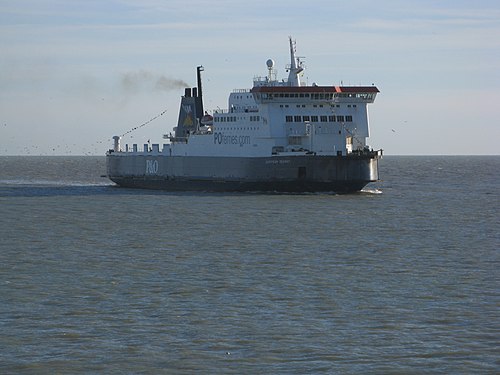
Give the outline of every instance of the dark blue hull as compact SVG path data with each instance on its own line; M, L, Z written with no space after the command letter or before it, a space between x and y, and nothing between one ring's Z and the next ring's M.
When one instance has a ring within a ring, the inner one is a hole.
M156 189L171 191L247 192L251 191L266 192L325 192L350 193L359 191L369 183L378 180L378 162L381 154L377 151L345 156L325 156L309 155L242 158L220 157L176 157L151 153L108 153L107 158L108 177L120 186L131 188Z

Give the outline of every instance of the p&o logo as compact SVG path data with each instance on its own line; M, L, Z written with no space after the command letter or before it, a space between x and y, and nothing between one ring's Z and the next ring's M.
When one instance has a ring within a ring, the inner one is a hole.
M156 160L146 160L146 174L151 175L157 174L158 170L158 161Z

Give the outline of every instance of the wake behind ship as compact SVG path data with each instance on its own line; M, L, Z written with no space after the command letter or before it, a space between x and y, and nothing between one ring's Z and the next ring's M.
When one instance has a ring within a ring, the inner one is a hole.
M306 85L300 80L304 70L303 62L296 56L295 42L290 38L290 63L286 68L289 74L287 80L278 80L272 59L267 60L268 76L254 78L253 89L234 90L229 96L227 110L214 110L210 114L204 110L201 79L202 66L197 67L197 87L186 89L181 101L178 122L173 134L164 137L170 142L163 144L144 144L141 151L136 144L122 148L120 136L114 136L114 148L106 153L108 178L123 187L158 189L173 191L229 191L328 192L347 193L360 191L367 184L378 180L378 163L383 151L370 149L366 142L369 132L367 105L373 103L379 90L374 86L332 86Z

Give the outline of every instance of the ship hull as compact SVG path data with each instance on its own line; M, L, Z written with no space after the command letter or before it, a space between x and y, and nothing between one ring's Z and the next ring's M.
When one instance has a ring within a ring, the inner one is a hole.
M248 192L252 191L265 192L325 192L350 193L359 191L369 183L378 180L378 162L380 155L377 151L345 156L322 156L314 155L255 157L205 157L171 156L159 154L143 154L107 153L107 171L109 179L122 187L165 190L170 191Z

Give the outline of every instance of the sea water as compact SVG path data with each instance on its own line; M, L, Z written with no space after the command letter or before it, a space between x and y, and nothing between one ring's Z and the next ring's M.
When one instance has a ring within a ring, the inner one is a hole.
M362 193L349 195L321 194L246 194L176 193L118 188L105 178L104 157L0 157L0 374L108 373L203 374L423 374L500 373L500 178L500 157L386 157L380 162L381 182L369 185Z

